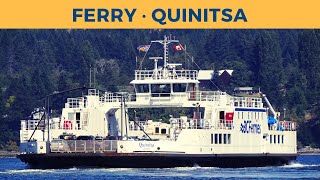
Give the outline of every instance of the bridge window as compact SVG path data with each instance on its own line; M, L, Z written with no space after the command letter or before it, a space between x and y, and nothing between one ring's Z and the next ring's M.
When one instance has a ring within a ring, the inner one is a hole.
M193 83L189 83L188 86L188 91L196 91L196 85Z
M159 97L162 96L169 96L171 92L170 84L152 84L151 87L151 92L156 95L153 95L153 97L154 97L158 95Z
M150 92L149 89L149 85L147 84L139 84L135 85L136 88L136 92L139 93L149 93Z
M186 84L173 84L173 92L186 92Z

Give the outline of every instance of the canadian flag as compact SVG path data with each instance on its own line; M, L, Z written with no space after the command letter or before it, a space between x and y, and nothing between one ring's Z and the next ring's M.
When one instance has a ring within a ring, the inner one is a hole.
M179 51L184 50L183 46L179 43L178 45L174 46L173 47L174 50Z

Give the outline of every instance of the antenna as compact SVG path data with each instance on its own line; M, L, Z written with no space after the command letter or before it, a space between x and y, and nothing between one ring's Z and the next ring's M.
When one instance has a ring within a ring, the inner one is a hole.
M93 88L96 88L96 68L94 65L93 72Z
M92 81L91 83L92 76L91 72L92 74L92 65L90 65L89 74L90 74L89 77L89 88L93 87L92 86Z
M161 40L151 41L152 43L154 42L162 44L164 49L164 67L166 67L169 60L168 53L169 53L168 46L170 43L175 42L180 42L177 40L173 40L169 37L168 36L164 36L164 40Z

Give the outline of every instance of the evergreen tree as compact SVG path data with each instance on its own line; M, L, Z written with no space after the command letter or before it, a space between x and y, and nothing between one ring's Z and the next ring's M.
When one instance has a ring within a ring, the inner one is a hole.
M307 30L309 31L303 31L300 36L299 39L299 56L300 68L307 80L307 90L306 95L308 102L313 104L314 100L318 100L320 93L319 94L320 82L320 43L315 33L315 31L311 30Z
M263 92L268 96L270 101L278 107L282 107L282 101L284 93L283 76L283 64L281 55L281 51L278 37L276 33L271 31L262 31L258 37L256 43L256 59L254 73L255 71L256 80L257 84L259 84Z

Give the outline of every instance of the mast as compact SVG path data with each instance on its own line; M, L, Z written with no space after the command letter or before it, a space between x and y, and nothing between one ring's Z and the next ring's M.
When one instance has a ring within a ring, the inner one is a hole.
M164 36L164 40L161 40L151 41L153 44L154 42L159 43L163 45L164 53L164 67L166 67L168 62L169 62L169 55L168 57L169 52L168 45L173 42L177 43L178 42L180 41L178 40L173 39L173 40L169 37L168 36Z

